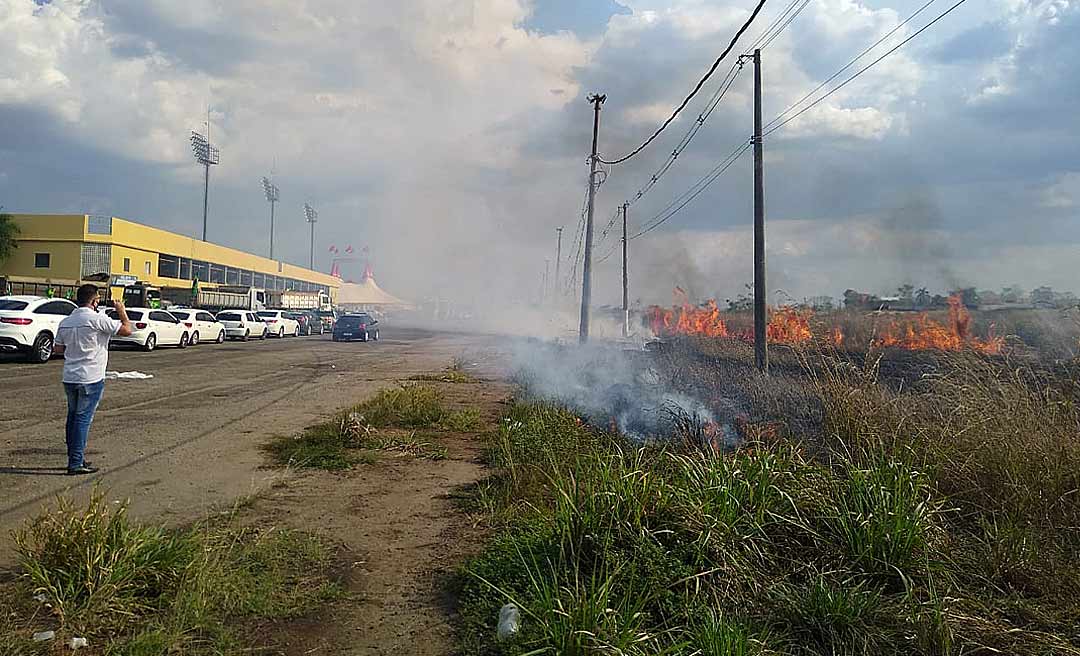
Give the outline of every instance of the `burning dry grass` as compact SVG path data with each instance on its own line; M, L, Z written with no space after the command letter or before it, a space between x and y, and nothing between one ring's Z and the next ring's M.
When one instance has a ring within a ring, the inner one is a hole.
M719 452L688 440L640 443L584 425L572 412L541 403L515 405L491 447L497 473L479 489L478 499L502 528L485 553L471 563L463 597L467 653L652 654L1080 654L1080 405L1068 378L969 353L938 356L932 373L900 386L881 384L882 361L876 357L853 359L841 354L778 353L776 374L766 379L750 372L748 347L709 354L674 348L661 357L671 385L693 386L698 394L719 393L750 413L738 428L745 441L737 450ZM492 644L497 609L509 600L523 608L523 631L513 644Z

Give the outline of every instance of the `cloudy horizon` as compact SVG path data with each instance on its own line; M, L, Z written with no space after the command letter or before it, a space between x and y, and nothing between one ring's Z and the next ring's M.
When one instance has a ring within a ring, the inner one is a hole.
M192 235L202 230L202 172L189 153L188 132L205 129L207 107L222 163L211 171L209 240L265 254L269 213L259 180L272 172L281 191L274 248L285 261L307 264L308 234L300 208L306 201L318 209L317 269L329 270L328 246L370 247L379 283L397 296L416 299L436 294L475 303L527 298L539 287L545 258L554 258L556 226L564 226L563 255L572 255L584 189L591 123L590 92L605 93L599 146L604 157L620 156L650 134L700 77L753 8L747 0L723 4L701 0L421 0L401 3L120 0L0 0L0 205L10 212L109 214ZM1080 123L1073 100L1080 96L1080 2L1074 0L988 0L965 3L902 49L765 141L770 288L799 297L857 289L886 294L905 282L934 289L1045 285L1078 291L1074 266L1080 253ZM666 303L675 284L699 297L733 297L752 279L752 163L748 152L714 184L661 227L630 242L632 298ZM763 53L764 113L768 121L913 12L924 0L814 0ZM748 67L675 166L630 210L631 231L645 223L747 138L752 130L752 76ZM598 238L615 208L642 186L672 151L726 71L726 64L684 115L643 154L611 170L597 197ZM620 302L618 256L596 265L596 303ZM939 0L872 55L882 52L953 4ZM787 4L771 0L733 55L746 47ZM617 243L612 231L596 250L600 258ZM344 271L356 279L360 264Z

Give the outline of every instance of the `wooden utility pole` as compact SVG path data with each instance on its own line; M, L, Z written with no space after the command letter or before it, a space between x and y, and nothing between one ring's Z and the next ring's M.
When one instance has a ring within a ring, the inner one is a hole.
M585 244L583 269L582 292L579 332L579 340L582 344L588 341L591 297L591 265L593 241L593 221L596 186L596 176L598 160L597 155L599 119L602 104L606 99L606 95L593 94L586 99L594 105L594 120L590 161L590 170L588 182L588 195Z
M622 209L622 308L624 317L623 330L623 337L629 337L629 319L627 253L628 242L627 237L627 212L629 203L624 202Z
M754 322L755 356L757 368L763 373L768 373L766 261L763 173L763 162L761 66L760 49L755 49L753 53L754 73L754 130L753 145L754 167Z
M556 303L557 302L560 295L559 289L561 277L561 239L563 227L556 227L557 237L557 248L555 270L555 280L553 288L555 292Z

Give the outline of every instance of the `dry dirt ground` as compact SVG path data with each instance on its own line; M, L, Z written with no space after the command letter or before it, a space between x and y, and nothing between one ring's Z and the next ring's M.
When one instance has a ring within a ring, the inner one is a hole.
M374 461L343 473L270 469L261 447L273 435L292 434L413 374L436 372L463 355L481 371L493 372L491 339L400 329L376 344L338 344L316 337L143 353L113 352L109 369L153 373L152 381L110 381L91 433L88 458L103 468L98 476L74 479L62 475L64 403L57 361L40 367L0 361L0 467L0 569L9 569L14 561L9 531L43 508L57 493L82 498L98 483L114 498L130 498L132 514L142 520L180 525L239 504L242 521L310 530L339 545L340 569L348 595L324 613L272 629L256 641L270 654L453 654L451 574L483 536L454 498L484 475L480 435L443 433L423 437L447 448L447 459L437 461L381 452ZM478 407L489 425L498 419L511 388L490 378L476 383L431 383L443 390L449 408Z
M480 461L482 443L478 434L425 433L424 439L447 448L447 458L441 461L381 453L375 463L359 465L348 473L312 472L271 487L242 512L245 520L315 532L340 544L344 582L350 598L333 605L328 614L282 627L268 646L271 653L295 655L321 653L327 654L443 656L455 653L453 629L456 609L453 594L458 566L479 548L484 531L469 518L459 500L486 473ZM489 425L497 421L511 390L503 383L486 381L477 383L437 383L450 407L481 408Z

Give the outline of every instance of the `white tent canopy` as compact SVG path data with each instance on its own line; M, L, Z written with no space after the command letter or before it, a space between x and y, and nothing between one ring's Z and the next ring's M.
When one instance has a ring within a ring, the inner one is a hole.
M365 272L361 283L343 282L338 290L337 299L337 305L347 307L357 307L363 309L383 307L412 308L412 304L396 297L381 289L376 282L369 268Z

